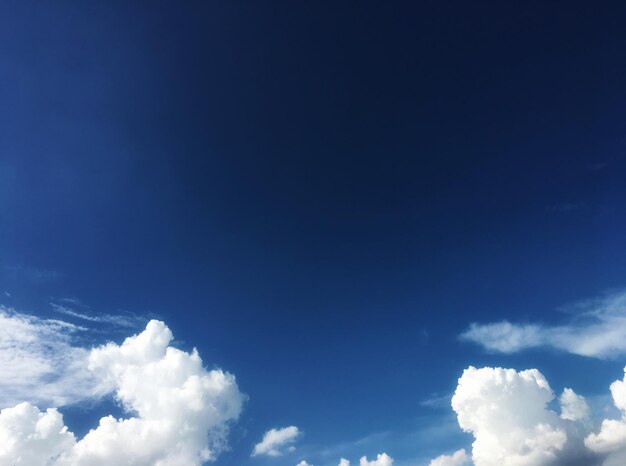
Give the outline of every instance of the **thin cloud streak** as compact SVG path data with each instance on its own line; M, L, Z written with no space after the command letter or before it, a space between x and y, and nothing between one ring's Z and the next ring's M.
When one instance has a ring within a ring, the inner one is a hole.
M573 314L568 323L560 325L546 325L538 323L523 324L506 321L482 324L474 323L460 335L460 339L478 344L489 351L503 353L514 353L533 348L548 347L582 356L606 359L626 354L626 291L598 299L581 302L567 310Z

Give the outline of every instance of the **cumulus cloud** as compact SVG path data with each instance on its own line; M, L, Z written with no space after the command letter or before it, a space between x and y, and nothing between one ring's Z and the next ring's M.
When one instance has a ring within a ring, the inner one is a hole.
M489 368L478 369L471 367L464 371L452 400L452 406L457 415L460 427L465 431L473 434L475 438L473 446L473 460L477 466L496 466L547 465L554 461L564 448L567 441L567 435L556 414L545 409L545 405L554 397L545 378L536 369L518 372L511 369Z
M442 455L432 460L429 464L429 466L461 466L469 464L470 459L466 453L465 449L460 449L455 452L451 455Z
M338 466L350 466L350 461L346 459L342 458L341 458L339 462Z
M286 428L272 429L266 432L260 442L254 446L251 456L265 455L274 457L282 455L285 451L293 451L295 448L293 444L300 434L299 429L295 426L284 427Z
M116 419L111 416L104 417L85 437L77 441L64 425L61 414L53 408L43 412L26 402L0 412L0 466L24 465L33 466L102 466L114 464L126 464L136 466L195 466L215 458L225 447L229 424L239 416L244 400L232 375L217 369L207 371L196 351L189 353L170 346L173 336L166 324L152 320L142 333L128 338L120 345L110 343L89 352L85 361L87 370L99 380L99 389L104 393L112 392L129 416L123 419Z
M585 445L593 451L607 455L607 464L618 464L620 459L626 459L626 367L624 379L613 382L610 387L611 394L615 405L622 413L622 418L618 420L608 419L603 420L599 434L591 433L585 440Z
M303 460L304 461L299 462L296 466L312 466L314 465L310 465L308 462Z
M622 292L598 299L585 301L572 307L573 317L564 325L520 324L507 321L483 324L473 324L461 335L461 339L479 344L489 351L512 353L535 347L549 347L583 356L603 358L613 357L626 353L626 293Z
M75 442L74 435L68 431L64 425L62 416L56 409L51 408L44 412L40 412L37 408L27 403L22 403L14 407L3 409L0 413L0 465L15 465L32 466L47 465L54 461L65 451L71 449Z
M573 421L584 421L589 419L591 414L591 410L584 397L577 394L570 388L565 388L559 399L559 403L561 408L561 418Z
M511 369L485 367L480 369L469 367L462 373L452 400L452 408L456 412L459 426L474 437L471 459L474 466L599 466L606 459L596 451L585 446L586 425L580 422L588 417L589 409L585 399L568 388L560 397L561 416L546 407L555 397L545 377L536 369L518 371ZM469 459L462 449L451 456L441 456L431 462L431 466L445 466L469 463Z
M376 460L368 461L366 456L361 457L359 464L361 466L392 466L394 460L390 456L385 453L381 453L383 454L378 454Z

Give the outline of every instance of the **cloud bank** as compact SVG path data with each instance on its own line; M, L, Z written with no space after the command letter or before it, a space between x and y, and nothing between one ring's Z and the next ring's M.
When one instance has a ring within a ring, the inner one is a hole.
M0 466L102 466L116 464L139 466L196 466L214 458L225 448L229 424L239 417L245 398L238 388L234 376L220 370L206 370L197 352L188 353L170 346L173 336L168 327L160 321L150 321L142 333L128 338L120 345L111 343L89 351L84 350L71 362L83 364L83 372L98 381L94 389L96 393L113 393L129 416L125 419L116 419L111 416L104 417L84 438L77 440L64 424L61 414L54 408L41 411L28 402L0 410ZM74 349L54 322L34 320L17 315L9 316L10 322L21 324L18 341L32 335L33 329L42 331L39 336L50 339L55 345L53 351ZM41 356L44 362L31 379L43 376L48 367L49 360L57 362L58 355L46 359L36 351L34 356ZM11 339L9 347L18 353L23 348ZM69 378L78 378L79 368Z
M552 326L535 323L529 324L512 323L507 321L483 324L473 324L461 335L461 339L479 344L489 351L505 353L513 353L536 347L550 347L566 352L588 357L607 358L626 354L626 293L622 292L599 299L582 302L570 310L576 312L566 324Z

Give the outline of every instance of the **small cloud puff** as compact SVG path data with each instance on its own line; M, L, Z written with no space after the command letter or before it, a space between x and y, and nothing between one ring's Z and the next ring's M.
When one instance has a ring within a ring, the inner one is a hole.
M394 460L390 456L385 453L381 453L383 454L378 454L376 460L368 461L366 456L361 457L359 464L361 466L392 466Z
M53 408L41 413L35 406L25 403L0 411L0 465L45 466L102 466L114 464L132 464L138 466L198 466L208 460L213 459L225 448L228 425L239 416L245 397L239 391L234 376L219 370L206 371L197 352L188 353L169 346L173 338L170 329L160 321L150 321L144 332L126 339L122 345L111 343L89 352L86 362L89 371L98 377L103 392L113 392L125 410L132 415L125 419L115 419L111 416L101 418L99 425L78 442L63 423L62 416Z
M260 442L254 446L251 456L265 455L274 457L284 455L285 450L290 451L296 450L293 444L300 435L299 429L295 426L290 426L284 428L276 429L272 429L266 432Z
M561 408L561 418L573 421L585 421L589 419L591 414L591 410L584 397L577 395L571 388L565 388L559 399L559 403Z
M429 466L463 466L469 464L470 459L466 453L465 449L461 449L450 455L442 455L432 460L429 464Z

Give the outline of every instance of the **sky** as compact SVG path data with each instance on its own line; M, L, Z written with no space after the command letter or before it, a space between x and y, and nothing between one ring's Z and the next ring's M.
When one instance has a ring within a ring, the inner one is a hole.
M484 2L20 1L8 0L0 10L0 466L191 466L205 464L224 466L400 466L619 466L626 460L626 182L626 10L621 2Z

